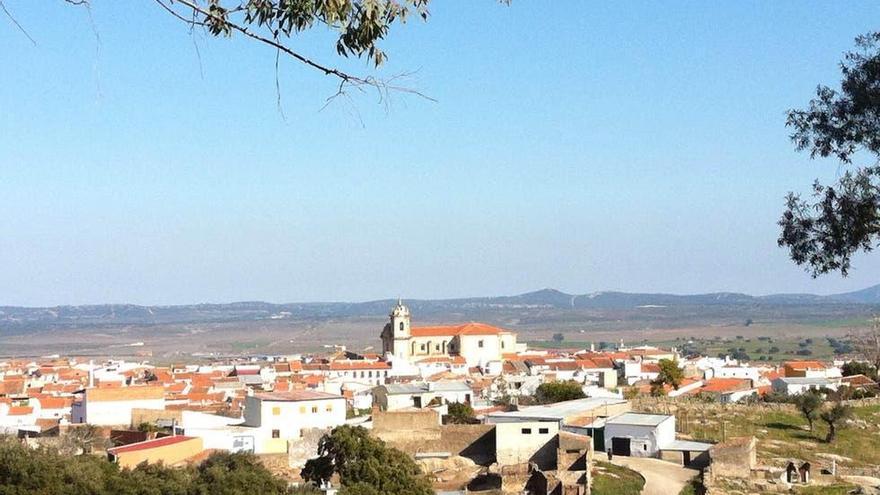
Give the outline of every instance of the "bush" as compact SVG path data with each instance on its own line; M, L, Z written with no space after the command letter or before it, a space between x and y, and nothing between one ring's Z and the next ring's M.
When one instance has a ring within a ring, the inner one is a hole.
M572 381L558 381L539 385L536 390L535 397L538 404L547 404L578 399L586 397L579 383Z
M259 493L267 495L286 495L290 493L286 481L273 475L251 454L214 453L198 467L173 468L161 465L142 464L133 469L122 469L105 458L89 455L65 455L48 448L30 449L10 440L0 440L0 494L9 495L43 494L62 495L205 495L209 494L228 495L246 495L254 493L255 487L259 487Z

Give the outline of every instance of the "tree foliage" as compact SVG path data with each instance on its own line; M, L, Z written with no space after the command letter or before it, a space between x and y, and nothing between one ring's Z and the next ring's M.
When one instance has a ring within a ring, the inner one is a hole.
M841 428L845 420L849 419L852 415L852 408L839 402L829 409L821 413L820 418L827 424L829 429L826 438L826 442L829 443L833 442L836 438L838 428Z
M412 459L404 453L388 446L381 440L371 437L364 427L343 425L334 429L320 440L318 451L319 457L308 461L301 473L304 480L317 484L331 479L334 474L338 475L342 485L341 495L432 495L433 491L429 482Z
M538 404L546 404L565 401L578 399L586 397L579 383L572 381L556 381L554 382L544 383L538 386L535 393L535 399Z
M251 454L214 453L200 467L174 468L161 465L142 464L133 469L123 469L101 457L89 455L67 455L47 448L31 449L11 440L0 440L0 495L52 494L57 495L241 495L256 493L268 495L285 495L292 493L284 480L275 477Z
M877 381L878 377L877 369L871 364L865 362L853 361L845 362L841 368L843 376L865 375L875 381Z
M813 431L815 421L819 416L823 401L822 397L818 394L812 391L808 391L795 397L794 403L798 409L807 421L809 426L809 430Z
M658 364L660 368L660 371L657 377L652 384L660 385L661 389L663 385L669 385L673 387L673 389L678 390L684 377L684 372L679 366L677 361L666 359L661 359Z
M806 268L815 276L838 270L845 276L851 267L851 257L859 251L872 251L880 241L880 147L880 31L857 37L855 51L846 53L840 66L842 74L840 90L819 86L807 109L789 111L786 125L794 130L790 137L798 151L809 151L811 157L833 157L846 166L852 165L854 159L870 160L874 163L846 171L834 185L823 185L816 181L813 187L813 199L809 201L794 193L788 193L786 210L778 224L783 228L777 243L789 249L791 259Z
M447 423L456 424L473 424L476 420L474 411L471 404L454 402L454 403L448 404L448 413L444 418Z

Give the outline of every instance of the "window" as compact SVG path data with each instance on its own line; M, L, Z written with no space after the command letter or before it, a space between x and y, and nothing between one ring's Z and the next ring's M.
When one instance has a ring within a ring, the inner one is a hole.
M532 431L531 428L522 428L521 431L522 434L527 435L531 434Z
M318 413L318 407L316 406L312 406L311 411L314 414Z
M426 348L425 344L420 344L422 345L420 347L423 352L424 350L425 352Z
M549 433L549 429L547 428L539 428L539 434L547 434Z
M371 371L366 372L368 373L368 377L371 378L373 377L373 372Z
M273 439L277 439L280 438L280 430L276 429L274 429L271 431L271 435Z
M327 413L328 412L332 412L332 404L327 404L325 409Z
M281 408L279 407L273 407L272 412L273 415L275 416L279 416L281 412Z
M478 342L478 346L479 348L483 348L484 346L484 342L483 340L479 340Z
M647 444L643 444L643 450L646 451L647 451Z
M502 340L501 344L501 348L503 349L505 348L505 344Z
M435 350L438 351L440 350L440 344L436 344L435 346Z
M306 412L306 407L304 406L300 406L299 409L299 413L301 414L305 414Z
M400 331L404 331L404 323L402 320L399 324L399 329Z

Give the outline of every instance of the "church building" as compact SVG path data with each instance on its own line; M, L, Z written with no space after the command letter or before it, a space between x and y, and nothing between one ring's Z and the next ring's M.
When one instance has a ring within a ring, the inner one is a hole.
M400 300L390 313L390 322L385 325L381 335L384 355L390 355L394 358L415 362L427 358L447 356L449 357L460 356L466 360L468 366L478 366L488 362L501 360L503 354L521 352L525 348L525 344L517 344L517 334L500 328L481 323L470 323L448 326L411 327L410 310Z

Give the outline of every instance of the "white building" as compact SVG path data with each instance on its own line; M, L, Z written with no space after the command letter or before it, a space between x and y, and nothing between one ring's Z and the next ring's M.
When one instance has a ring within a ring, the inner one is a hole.
M659 457L661 449L666 445L672 445L675 441L675 417L670 415L650 414L644 414L628 412L605 420L605 451L611 450L614 455L641 457Z
M346 417L346 401L344 397L317 391L302 390L298 391L262 393L246 397L243 425L254 428L255 444L255 453L280 453L287 452L287 441L300 438L303 430L313 428L327 429L344 424Z
M90 388L86 389L82 399L73 403L71 411L71 423L85 423L102 426L130 425L132 409L165 410L165 392L163 386L132 386L127 387Z
M450 326L411 327L410 310L399 300L397 304L390 314L390 322L386 324L381 334L384 354L402 360L413 361L433 356L463 356L469 366L479 366L488 362L501 360L503 354L525 351L525 344L518 344L516 334L490 325L479 323L468 323Z
M383 410L390 411L413 407L418 408L437 406L452 403L470 403L473 399L473 390L463 381L447 381L440 382L392 384L376 387L373 391L374 403Z
M772 380L772 389L776 392L791 395L798 395L810 390L818 391L824 389L837 390L840 385L839 380L831 380L827 378L784 377L780 377Z

